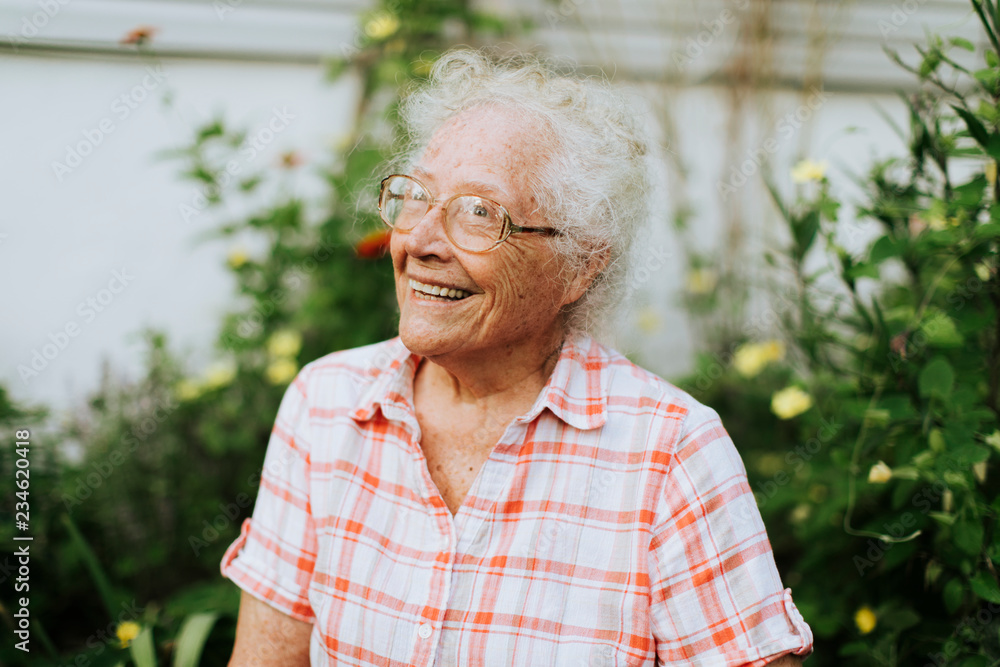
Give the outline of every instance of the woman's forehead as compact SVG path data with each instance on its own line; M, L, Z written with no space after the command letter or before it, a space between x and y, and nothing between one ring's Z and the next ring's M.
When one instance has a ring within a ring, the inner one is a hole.
M465 173L443 174L439 179L434 172L424 169L421 165L417 165L411 172L412 175L437 193L435 188L447 181L449 189L456 191L448 194L479 194L492 197L507 196L512 194L496 179L489 179L469 177Z
M543 150L537 136L516 123L509 113L501 109L474 109L462 113L446 122L435 133L414 166L412 174L432 188L443 187L453 194L462 189L471 192L508 197L521 194L538 165Z

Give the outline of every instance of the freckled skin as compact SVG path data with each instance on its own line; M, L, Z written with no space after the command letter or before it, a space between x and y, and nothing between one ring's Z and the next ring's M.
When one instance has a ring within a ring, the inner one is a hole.
M436 205L411 232L393 234L391 247L401 313L400 335L409 349L444 366L469 363L479 367L500 357L523 367L533 365L540 354L545 357L562 338L560 307L580 297L557 279L560 260L553 252L549 238L535 234L514 234L496 249L486 254L468 253L453 246L444 233L442 208ZM463 113L441 128L429 144L414 171L440 201L457 194L469 193L487 195L507 207L517 225L549 227L530 200L527 175L539 162L545 151L538 139L502 111L479 108ZM408 285L409 276L464 289L474 294L461 302L445 304L415 299Z

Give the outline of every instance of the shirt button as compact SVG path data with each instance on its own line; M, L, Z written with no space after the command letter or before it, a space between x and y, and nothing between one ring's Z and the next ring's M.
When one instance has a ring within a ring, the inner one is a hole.
M431 625L426 623L424 623L419 626L418 630L418 634L420 638L425 639L429 638L433 634L433 629Z

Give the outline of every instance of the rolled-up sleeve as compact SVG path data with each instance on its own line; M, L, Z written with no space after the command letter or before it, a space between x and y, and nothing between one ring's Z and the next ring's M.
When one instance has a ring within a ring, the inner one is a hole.
M307 596L316 561L317 541L310 503L309 480L310 454L306 429L308 414L304 379L301 373L285 393L269 440L257 498L252 517L243 523L240 536L226 551L221 564L221 573L249 594L297 620L312 622L315 617Z
M666 483L660 493L657 520L650 547L651 624L658 660L664 664L748 666L762 666L788 653L807 655L812 649L813 635L792 601L790 591L783 588L773 558L773 554L740 457L714 411L696 403L686 417L681 438L672 454Z

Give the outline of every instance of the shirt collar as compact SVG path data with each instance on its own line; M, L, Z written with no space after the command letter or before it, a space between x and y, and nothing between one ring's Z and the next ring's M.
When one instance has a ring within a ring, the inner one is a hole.
M607 352L596 341L585 335L567 337L552 373L529 412L516 419L521 423L530 423L546 408L567 424L583 431L603 426L607 418L607 390L609 363ZM408 351L398 337L379 345L367 371L372 380L351 416L357 421L366 421L372 418L379 406L387 418L402 421L415 419L413 404L413 382L421 357Z

